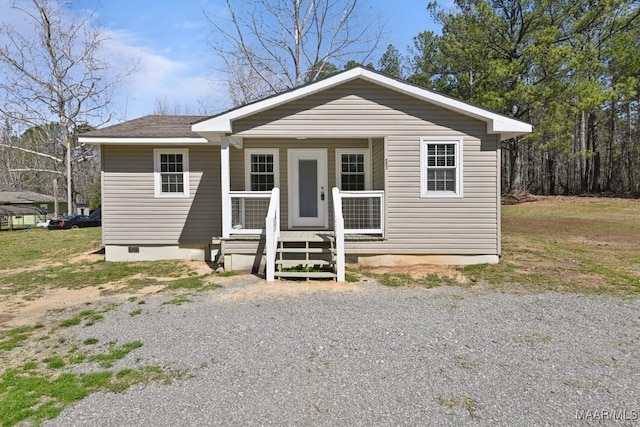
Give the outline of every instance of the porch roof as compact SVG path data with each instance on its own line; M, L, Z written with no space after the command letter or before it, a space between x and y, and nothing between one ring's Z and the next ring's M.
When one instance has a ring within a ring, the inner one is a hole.
M404 81L394 79L361 67L357 67L322 80L240 107L228 111L219 115L198 121L192 125L192 131L210 140L219 140L221 136L231 134L233 130L233 122L270 109L357 79L361 79L415 98L478 120L486 122L488 134L498 134L502 140L530 133L533 129L530 124L488 110L417 86Z

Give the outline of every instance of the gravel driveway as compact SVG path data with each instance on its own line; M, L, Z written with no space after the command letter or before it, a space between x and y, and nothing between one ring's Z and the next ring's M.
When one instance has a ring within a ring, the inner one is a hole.
M44 425L158 426L207 425L351 425L566 425L605 424L638 425L640 412L640 300L552 293L518 295L495 292L471 292L457 287L390 289L372 282L348 285L283 282L271 285L247 277L228 280L224 288L191 296L192 301L181 305L164 304L171 296L146 297L144 305L126 301L94 326L69 330L68 338L82 340L93 336L103 342L115 340L121 343L140 340L144 345L117 363L115 369L157 364L172 369L187 369L191 376L168 385L157 383L135 386L123 393L96 393L64 410L60 416ZM143 308L141 315L131 316L132 310Z

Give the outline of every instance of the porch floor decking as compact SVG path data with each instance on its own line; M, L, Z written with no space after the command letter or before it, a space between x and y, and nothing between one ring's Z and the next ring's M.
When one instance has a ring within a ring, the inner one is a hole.
M287 230L285 231L281 231L278 241L289 242L298 242L302 241L313 242L329 242L335 238L335 233L331 230ZM383 240L383 237L379 235L361 234L345 234L345 241L374 241ZM248 235L232 235L229 240L258 240L265 237L263 234L254 234Z

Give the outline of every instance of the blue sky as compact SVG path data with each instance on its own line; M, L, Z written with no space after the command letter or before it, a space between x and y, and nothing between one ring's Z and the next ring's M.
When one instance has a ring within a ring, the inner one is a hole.
M74 7L96 10L98 22L106 31L109 38L105 54L116 69L125 66L129 58L135 58L137 70L116 92L112 109L119 115L119 120L130 119L152 113L157 100L162 100L172 109L178 107L181 113L199 114L203 112L201 105L206 105L207 113L214 113L230 107L226 94L226 87L217 76L215 58L209 46L212 36L210 24L206 21L203 10L211 17L222 16L225 12L224 0L81 0L74 2ZM424 30L438 30L426 8L427 0L360 0L366 13L380 16L385 25L386 34L384 46L392 42L403 54L415 35ZM0 5L0 14L6 11L6 6ZM242 8L243 1L233 0ZM0 0L5 5L9 0Z

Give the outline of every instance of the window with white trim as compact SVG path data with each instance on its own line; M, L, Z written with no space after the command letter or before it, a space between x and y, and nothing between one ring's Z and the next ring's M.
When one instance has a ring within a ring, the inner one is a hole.
M364 191L371 189L371 182L369 153L369 149L336 149L336 185L343 191Z
M247 191L270 191L275 187L279 186L279 149L245 149L245 187Z
M189 197L189 166L188 149L154 149L154 184L156 197Z
M462 196L462 143L461 139L450 140L444 139L422 139L420 149L421 197Z

